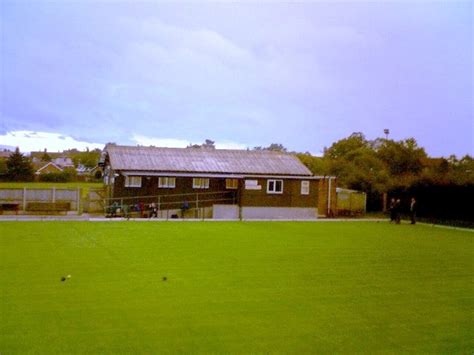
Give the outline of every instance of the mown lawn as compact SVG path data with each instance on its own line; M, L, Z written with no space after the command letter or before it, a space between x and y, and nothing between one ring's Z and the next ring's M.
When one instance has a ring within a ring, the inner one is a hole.
M250 222L0 222L0 354L30 353L77 353L100 354L177 352L188 353L355 353L473 353L474 260L473 233L416 225L390 225L386 223L354 222L328 223ZM59 279L69 273L72 277L63 283Z

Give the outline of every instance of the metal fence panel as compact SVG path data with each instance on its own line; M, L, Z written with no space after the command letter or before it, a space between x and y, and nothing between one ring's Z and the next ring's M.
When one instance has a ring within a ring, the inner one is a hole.
M26 198L27 202L51 202L53 197L53 193L52 189L27 189L26 192Z
M29 202L69 202L70 204L71 211L75 211L80 212L80 206L84 207L85 212L104 212L104 191L101 189L90 190L89 194L85 196L82 196L81 189L58 189L54 188L32 189L4 188L0 190L0 203L14 203L19 204L19 209L25 211Z
M78 190L66 189L68 190L59 189L57 190L56 191L56 201L67 201L67 202L71 201L75 201L77 200Z
M0 201L12 201L10 200L22 201L23 197L23 189L0 189Z

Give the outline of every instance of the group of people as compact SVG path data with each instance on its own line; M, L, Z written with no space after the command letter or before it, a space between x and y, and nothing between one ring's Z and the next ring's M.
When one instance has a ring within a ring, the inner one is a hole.
M152 204L147 205L142 202L137 202L139 203L129 205L125 204L121 204L115 200L107 209L107 217L118 217L120 216L128 218L130 217L130 212L138 212L142 218L147 217L151 218L152 217L157 217L158 208L155 203L150 203Z
M398 199L392 198L390 202L389 208L390 214L390 223L393 223L400 224L401 218L402 209L401 205L401 201L398 197ZM417 204L416 199L412 196L410 203L409 213L410 213L411 224L416 224L416 218Z
M159 210L158 205L154 202L147 204L140 202L128 205L126 204L120 204L118 201L114 201L111 205L107 207L106 216L109 217L121 217L130 218L130 212L138 213L140 218L158 218L158 214ZM184 218L185 214L190 208L189 201L185 200L179 209L180 209L181 213L181 217ZM171 214L171 218L179 218L178 213Z

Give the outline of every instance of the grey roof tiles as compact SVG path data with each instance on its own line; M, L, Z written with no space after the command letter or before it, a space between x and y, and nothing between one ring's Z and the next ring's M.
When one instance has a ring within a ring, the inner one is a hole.
M111 167L115 170L122 170L166 172L203 173L242 174L294 175L312 176L311 172L301 163L297 157L287 153L269 151L213 149L197 148L162 148L152 147L107 145L105 149L109 156Z

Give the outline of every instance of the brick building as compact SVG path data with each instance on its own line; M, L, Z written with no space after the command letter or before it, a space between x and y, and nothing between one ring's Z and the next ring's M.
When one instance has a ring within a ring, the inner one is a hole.
M110 201L120 201L127 204L140 202L157 204L160 211L169 210L178 211L185 203L192 209L206 209L206 217L237 219L313 219L319 216L333 215L336 204L336 182L334 177L315 176L293 155L281 152L246 150L228 150L197 148L168 148L121 146L111 144L106 146L103 152L100 164L104 170L104 181L107 187Z

